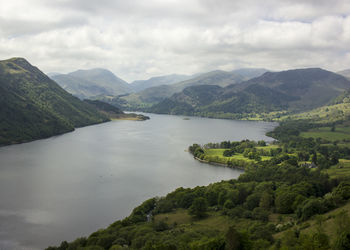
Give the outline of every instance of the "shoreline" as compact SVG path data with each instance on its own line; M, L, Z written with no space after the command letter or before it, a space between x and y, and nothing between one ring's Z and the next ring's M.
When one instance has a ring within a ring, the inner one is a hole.
M243 170L243 171L246 170L242 167L236 166L230 166L227 164L220 163L216 162L212 162L204 160L201 159L197 157L192 157L196 160L202 163L203 163L216 166L227 167L229 168Z

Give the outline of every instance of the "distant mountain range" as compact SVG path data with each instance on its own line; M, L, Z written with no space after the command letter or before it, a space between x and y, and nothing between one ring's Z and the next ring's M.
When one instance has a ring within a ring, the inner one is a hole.
M188 75L170 74L172 75L167 75L163 76L153 77L147 80L140 80L134 81L130 84L133 91L134 92L139 92L148 88L154 87L162 85L169 85L183 81L184 81L194 77L190 75Z
M175 94L154 105L148 109L149 112L169 114L178 114L210 116L217 117L219 113L224 116L231 113L233 118L240 118L247 114L278 111L286 110L294 112L299 112L312 109L326 104L346 90L350 89L350 81L344 77L335 73L317 68L311 68L309 69L300 69L277 72L266 72L262 76L254 78L250 80L224 87L204 85L200 86L194 86L186 88L181 92Z
M144 108L148 107L161 101L171 96L176 93L178 93L188 87L203 85L215 85L224 87L232 84L236 84L254 77L259 76L268 71L265 69L240 69L229 72L218 70L210 72L197 75L190 79L176 83L171 84L167 85L162 85L148 88L140 92L122 96L123 97L118 97L111 101L109 101L115 105L123 107L127 109L136 110L144 110Z
M94 107L82 101L68 93L52 80L38 69L22 58L13 58L8 60L0 61L0 145L4 145L29 141L36 139L44 138L74 130L74 128L107 121L109 120L106 116L101 113Z
M76 71L66 74L54 74L50 77L59 84L63 88L70 93L82 99L84 99L102 95L119 95L132 92L132 87L128 83L121 79L116 76L111 72L109 70L96 68L97 69L84 70L80 70Z
M270 72L266 69L256 68L244 68L231 71L218 70L191 76L174 74L136 81L130 84L113 75L110 71L101 69L88 70L84 71L80 70L66 75L55 75L51 77L61 84L68 91L81 98L89 98L102 100L123 109L169 114L180 114L230 118L241 118L251 114L285 111L297 113L320 107L326 104L346 90L350 88L349 80L350 70L339 71L338 74L318 68L297 69L278 72ZM113 90L111 86L120 86Z

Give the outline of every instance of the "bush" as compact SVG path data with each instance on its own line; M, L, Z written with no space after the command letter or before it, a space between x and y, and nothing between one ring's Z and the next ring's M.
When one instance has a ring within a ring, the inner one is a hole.
M208 206L206 198L200 197L194 200L190 208L189 209L189 213L194 216L198 218L201 218L206 216L206 214Z
M167 223L165 221L161 220L161 221L156 222L153 224L154 230L159 232L160 231L164 231L169 229L169 227Z
M309 199L305 201L298 207L297 212L297 216L302 220L306 220L316 214L320 214L325 212L326 210L322 199L318 198L319 199Z

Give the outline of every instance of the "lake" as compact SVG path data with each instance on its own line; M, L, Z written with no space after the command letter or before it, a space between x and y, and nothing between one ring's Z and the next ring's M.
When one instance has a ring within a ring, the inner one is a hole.
M70 241L81 236L87 236L93 232L129 215L133 208L148 198L164 195L180 186L193 187L238 177L242 172L238 170L204 164L197 161L185 150L194 143L219 142L225 140L272 140L264 134L275 127L277 123L224 120L191 117L189 121L180 116L147 114L152 119L145 121L115 121L77 129L73 132L51 138L18 145L0 147L0 249L42 249L50 245L57 245L64 240Z

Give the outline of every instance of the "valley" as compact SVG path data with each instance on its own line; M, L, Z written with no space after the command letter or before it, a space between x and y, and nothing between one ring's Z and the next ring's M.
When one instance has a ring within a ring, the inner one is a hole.
M323 237L325 249L347 243L332 231L345 227L337 221L350 222L348 215L349 141L349 97L350 81L344 76L318 68L301 69L273 72L260 69L244 69L230 72L216 71L193 76L171 75L129 84L105 69L81 70L65 75L55 74L52 78L61 77L59 81L69 78L71 82L59 82L67 92L22 57L1 61L0 81L3 99L1 138L3 145L48 138L15 146L0 148L0 155L3 162L1 197L9 197L0 216L10 224L17 223L22 229L18 231L5 226L0 243L0 247L13 249L27 247L37 249L62 242L60 246L46 249L76 249L80 248L113 249L220 249L233 243L248 249L275 248L279 244L285 247L303 247L322 243L314 237ZM149 111L163 115L125 113L123 109ZM14 189L8 175L15 176L23 183ZM118 221L88 236L74 239L115 221L117 215ZM226 118L221 120L194 117ZM111 85L125 86L113 90ZM27 195L32 195L29 201L22 198ZM140 91L131 89L134 83ZM280 123L263 122L261 120L276 121ZM72 224L72 218L81 222ZM45 235L45 241L36 236ZM103 124L74 129L99 123ZM17 201L14 196L22 197Z

